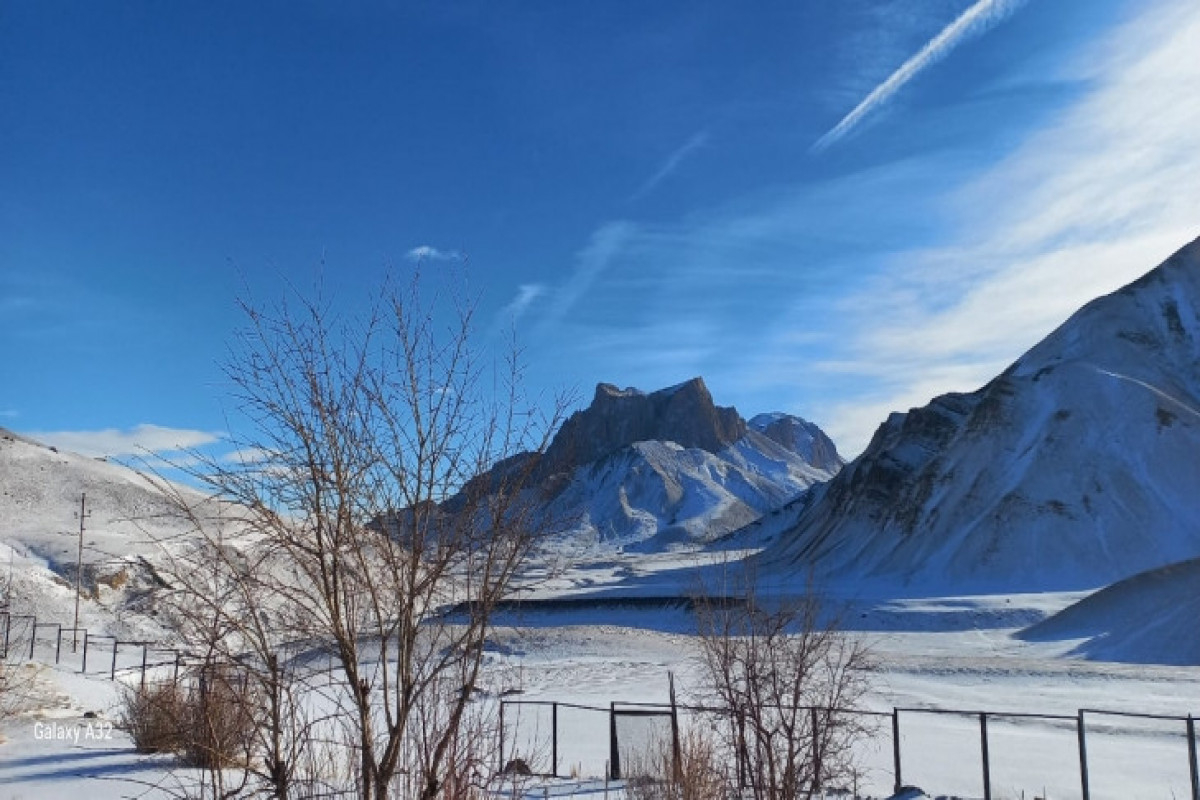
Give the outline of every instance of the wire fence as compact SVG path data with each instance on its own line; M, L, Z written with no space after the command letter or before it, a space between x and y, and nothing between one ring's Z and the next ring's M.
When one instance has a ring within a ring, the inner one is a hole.
M1163 796L1185 794L1200 800L1200 770L1195 717L1083 708L1072 715L1008 711L894 707L889 712L805 707L806 711L860 716L869 735L874 770L895 792L907 785L937 785L947 792L992 800L998 793L1016 797L1018 784L1041 788L1056 786L1058 795L1092 800L1092 787L1115 776L1145 775L1144 784L1160 783ZM558 701L500 699L497 772L509 772L517 762L534 774L555 778L597 775L620 780L626 753L667 730L677 739L679 728L703 717L720 718L725 712L717 708L695 705L611 701L606 707ZM81 674L134 679L143 687L152 676L177 682L188 668L212 663L194 653L149 640L127 639L39 619L36 615L0 610L0 660L25 659L76 667ZM947 785L944 764L975 758L977 781L970 785ZM1073 792L1063 781L1075 783Z
M868 766L873 784L896 794L909 785L937 786L939 793L981 798L1030 796L1078 797L1091 800L1097 779L1106 784L1118 776L1127 781L1132 775L1153 794L1176 797L1189 792L1192 800L1200 800L1200 763L1197 758L1196 719L1191 715L1168 715L1084 708L1071 715L1047 713L935 708L895 707L888 711L804 707L802 712L859 716L868 735L863 745L877 757ZM613 781L624 777L622 766L630 752L644 751L648 742L646 731L637 731L626 721L654 719L662 723L657 736L675 735L688 717L712 725L730 717L724 709L698 705L610 702L608 707L544 700L505 699L500 702L501 726L497 767L502 773L520 768L548 778L576 777L580 774L602 774ZM976 780L963 783L964 765L974 759ZM586 755L581 755L580 743L593 742ZM814 746L810 757L819 762L822 754ZM859 797L858 787L838 787ZM597 749L594 744L607 738L607 745ZM747 767L738 762L738 775Z

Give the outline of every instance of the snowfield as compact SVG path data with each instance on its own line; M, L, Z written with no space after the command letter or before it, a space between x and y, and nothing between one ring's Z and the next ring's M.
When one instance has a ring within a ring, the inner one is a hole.
M1075 716L1081 708L1181 716L1200 713L1200 669L1090 661L1073 654L1077 640L1025 641L1017 635L1033 622L1049 618L1088 593L870 599L831 586L831 603L840 607L847 629L870 644L877 659L868 706L880 712L900 711L903 783L923 788L931 796L983 797L978 717L923 714L921 708ZM504 615L490 657L487 702L506 696L506 759L522 755L536 768L548 770L550 720L548 706L519 706L515 701L553 701L606 710L612 701L666 703L669 671L674 673L686 703L699 678L692 618L682 602L653 599L685 595L683 575L724 569L720 562L704 566L695 555L673 553L650 559L625 553L571 570ZM117 719L118 684L107 679L108 651L100 645L99 666L80 676L78 656L67 653L55 668L50 647L40 645L37 663L21 669L33 675L28 711L4 725L0 757L0 797L156 797L178 787L168 758L138 756L122 731L107 727ZM1088 715L1087 727L1092 797L1187 797L1191 791L1183 723ZM992 797L1080 797L1078 745L1073 721L989 718ZM610 727L606 711L563 707L559 715L559 775L579 778L541 783L531 796L603 797ZM881 716L877 735L862 748L858 794L886 798L895 785L890 719ZM140 653L136 648L119 653L119 674L136 683ZM92 603L90 620L103 620L106 610ZM54 725L72 733L65 738L48 735ZM615 782L608 787L609 797L621 797Z

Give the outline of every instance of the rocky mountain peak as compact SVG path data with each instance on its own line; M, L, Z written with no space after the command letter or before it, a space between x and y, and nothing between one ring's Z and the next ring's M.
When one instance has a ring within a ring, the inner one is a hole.
M560 472L598 460L625 447L641 441L669 441L686 448L696 448L715 453L742 438L747 432L746 423L734 408L716 406L702 378L696 377L683 383L647 394L633 388L621 389L609 383L599 383L589 408L575 413L565 422L545 454L546 472Z
M832 440L815 424L793 415L775 412L756 415L749 421L748 426L780 445L804 458L808 463L817 468L834 472L838 471L845 463Z

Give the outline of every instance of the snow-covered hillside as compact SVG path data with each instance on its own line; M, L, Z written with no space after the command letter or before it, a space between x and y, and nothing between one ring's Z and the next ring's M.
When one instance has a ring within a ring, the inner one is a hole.
M82 624L108 630L119 618L132 625L146 625L149 620L118 614L126 601L154 583L150 566L161 551L155 541L164 541L184 530L171 500L139 473L123 465L57 450L0 428L0 562L7 583L10 559L12 563L12 608L17 613L38 615L63 622L73 617L75 593L74 583L79 541L81 497L86 494L84 527ZM173 488L197 503L203 495L183 487Z
M1080 640L1072 649L1072 654L1105 661L1186 665L1200 665L1200 639L1196 635L1197 621L1200 617L1200 558L1136 574L1091 595L1024 631L1020 636L1031 641L1057 641Z
M759 518L762 514L791 500L814 484L827 480L843 465L832 442L813 424L786 414L761 415L748 425L733 408L716 406L703 380L698 378L650 394L600 383L590 406L567 419L534 471L545 514L567 530L563 542L573 547L614 546L648 552L679 544L691 545L710 541Z
M865 451L832 481L812 492L790 526L763 558L777 569L793 571L815 563L823 574L871 577L971 591L1006 591L1097 587L1144 570L1200 555L1200 327L1200 239L1133 284L1088 304L991 382L974 393L943 395L924 407L888 418Z

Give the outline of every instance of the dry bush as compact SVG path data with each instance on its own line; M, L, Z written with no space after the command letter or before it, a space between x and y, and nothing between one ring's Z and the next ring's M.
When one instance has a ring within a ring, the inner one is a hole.
M221 668L210 668L200 672L196 684L188 695L186 714L186 728L183 740L182 756L185 764L206 769L216 769L246 764L249 760L255 743L256 722L254 694L244 672Z
M724 723L720 726L723 748L732 754L741 795L758 800L807 800L825 788L850 782L857 771L854 746L870 733L872 722L860 712L872 660L869 651L857 640L840 631L837 617L825 610L811 582L800 597L764 598L757 593L753 573L744 573L736 595L745 598L744 605L697 600L697 613L707 701L715 704Z
M184 765L207 769L222 768L246 763L252 748L256 727L252 698L244 680L233 671L216 669L203 671L191 689L174 680L126 690L122 699L121 726L129 732L138 753L178 753Z
M121 725L130 735L138 752L147 753L180 752L184 747L184 722L187 718L187 696L178 683L171 681L125 690L122 698Z
M701 728L691 728L679 738L679 764L675 763L674 748L670 740L658 738L647 752L638 754L623 770L628 777L626 781L626 793L630 800L715 800L729 795L730 777L717 743L711 735Z
M0 660L0 724L36 707L38 690L39 672L42 668L31 664L21 664L14 661ZM0 743L4 742L4 736L0 732Z

